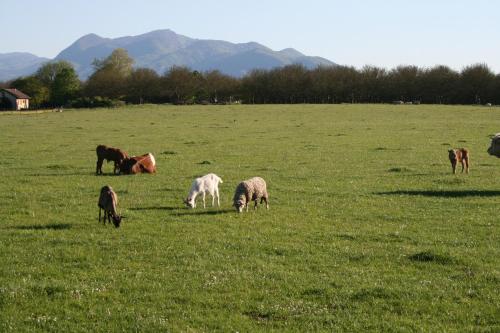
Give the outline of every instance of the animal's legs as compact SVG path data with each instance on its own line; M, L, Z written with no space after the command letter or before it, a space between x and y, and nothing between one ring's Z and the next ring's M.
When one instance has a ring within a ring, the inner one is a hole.
M102 170L103 160L102 160L98 158L96 165L96 175L101 174L102 174Z
M269 206L267 197L262 197L261 200L261 205L263 201L266 203L266 209L269 209Z

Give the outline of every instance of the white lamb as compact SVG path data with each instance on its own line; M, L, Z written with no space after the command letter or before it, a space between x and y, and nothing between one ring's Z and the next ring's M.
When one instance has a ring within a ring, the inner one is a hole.
M188 207L192 208L196 208L196 197L200 194L202 194L203 204L203 208L205 208L205 198L206 194L210 194L212 197L212 208L214 205L214 200L217 195L217 204L220 208L220 200L219 191L218 187L219 183L223 183L222 179L216 175L211 173L202 177L196 178L193 182L189 193L187 197L184 202Z

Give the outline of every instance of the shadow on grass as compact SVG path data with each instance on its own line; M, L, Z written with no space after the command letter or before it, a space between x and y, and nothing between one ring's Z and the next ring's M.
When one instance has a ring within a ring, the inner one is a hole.
M27 176L33 177L37 177L41 176L42 177L52 177L71 176L88 176L95 175L95 171L94 173L90 172L74 172L68 173L70 172L63 172L57 173L51 172L53 173L39 173L27 174Z
M439 190L396 190L398 191L379 192L375 192L375 194L382 195L397 195L420 196L432 197L451 198L474 197L489 197L500 196L500 191L496 190Z
M236 210L228 209L224 209L222 210L190 210L182 212L177 213L176 215L179 216L191 216L210 215L218 215L232 213L236 213Z
M388 172L394 173L398 173L411 172L412 170L412 169L405 167L396 167L388 169Z
M11 227L12 229L23 230L64 230L69 229L73 226L69 224L49 224L45 225L29 225L15 226Z
M174 210L181 209L181 207L161 206L149 206L147 207L134 207L128 208L128 210L137 211L158 210L163 210L170 211Z
M412 255L407 258L410 260L416 262L432 262L444 265L454 263L454 259L449 256L445 255L436 254L429 251L424 251L426 252L420 252Z

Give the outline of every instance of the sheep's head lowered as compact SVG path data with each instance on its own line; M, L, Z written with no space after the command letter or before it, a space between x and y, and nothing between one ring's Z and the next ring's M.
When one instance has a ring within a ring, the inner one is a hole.
M238 199L238 200L233 203L233 205L239 213L243 212L243 210L246 205L246 201L244 196L243 196Z
M494 137L492 137L490 146L487 151L489 155L495 156L500 158L500 133L496 133Z
M187 198L183 200L183 203L189 208L194 208L196 207L195 202L196 201L192 199L194 198L188 197Z

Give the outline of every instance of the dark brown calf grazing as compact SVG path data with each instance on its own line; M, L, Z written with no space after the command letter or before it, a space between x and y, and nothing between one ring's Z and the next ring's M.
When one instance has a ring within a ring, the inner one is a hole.
M148 153L140 156L133 156L124 160L120 167L120 172L126 174L149 173L156 173L156 164L154 156L150 153Z
M117 229L120 225L122 217L117 213L117 208L118 200L116 194L111 187L106 185L101 188L100 194L98 202L99 212L99 223L101 219L101 209L104 210L104 216L103 221L106 225L106 218L110 224L111 220Z
M120 166L125 159L129 157L127 153L117 148L105 146L106 145L98 145L96 148L97 159L96 170L96 175L102 174L102 167L104 160L110 161L114 161L114 169L113 173L115 174L117 170L120 170Z
M453 173L454 175L456 172L456 167L458 162L460 162L462 166L462 171L463 173L465 167L466 174L467 173L469 172L469 159L470 155L468 150L465 148L459 148L457 149L452 149L448 150L448 151Z

